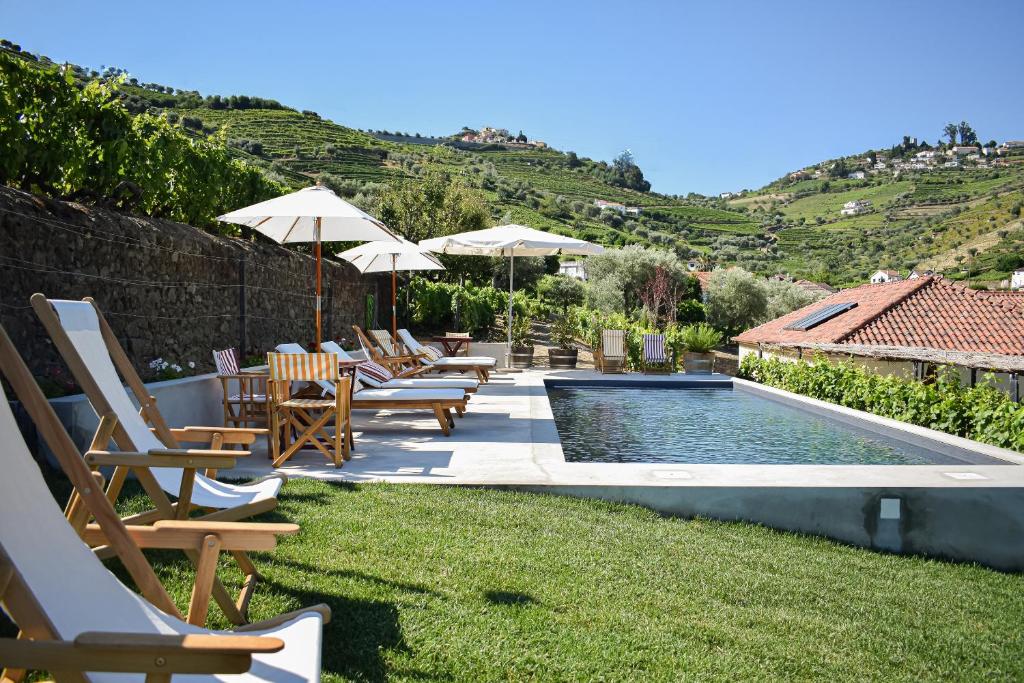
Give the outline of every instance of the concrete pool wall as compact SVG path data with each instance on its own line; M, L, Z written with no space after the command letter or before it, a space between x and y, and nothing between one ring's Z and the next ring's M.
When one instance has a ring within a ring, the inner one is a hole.
M735 391L746 391L865 430L913 444L961 460L965 465L855 466L817 465L653 465L670 485L639 485L615 484L520 486L514 488L644 505L666 515L752 522L783 530L819 535L856 545L884 551L918 554L983 563L1003 570L1024 571L1024 487L1019 473L1024 456L1018 453L839 406L739 379L714 382L709 376L703 386L731 385ZM620 379L600 378L594 386L651 386L649 378L634 383L625 377ZM548 379L547 386L587 386L588 381ZM665 384L682 388L688 383L682 382Z

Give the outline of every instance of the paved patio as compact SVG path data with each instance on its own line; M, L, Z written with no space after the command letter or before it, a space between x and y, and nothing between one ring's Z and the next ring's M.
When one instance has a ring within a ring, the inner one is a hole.
M902 485L947 487L970 486L1024 486L1024 468L980 465L900 466L643 464L639 463L566 463L544 387L545 378L563 381L609 384L637 383L724 383L733 380L727 376L604 375L590 370L558 371L537 369L516 373L498 373L472 397L465 418L458 418L451 437L443 437L430 411L354 411L356 447L352 460L337 470L315 451L301 451L281 469L289 475L344 481L385 481L413 483L479 485L739 486L883 486ZM240 460L237 468L225 475L249 476L266 474L271 469L262 443L249 458ZM950 476L967 472L973 474L967 479Z

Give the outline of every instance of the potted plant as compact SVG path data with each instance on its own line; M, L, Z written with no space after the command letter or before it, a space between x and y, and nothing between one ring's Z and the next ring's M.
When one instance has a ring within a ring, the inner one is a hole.
M529 316L521 314L513 316L511 335L512 347L509 362L511 368L531 368L533 363L532 320Z
M575 311L567 310L551 324L550 336L555 346L548 349L550 368L571 369L576 368L578 357L578 350L575 345L578 328L578 317Z
M712 350L722 342L722 334L707 323L700 323L684 327L681 332L681 337L685 350L683 354L683 361L684 371L688 374L708 374L713 373L715 356Z

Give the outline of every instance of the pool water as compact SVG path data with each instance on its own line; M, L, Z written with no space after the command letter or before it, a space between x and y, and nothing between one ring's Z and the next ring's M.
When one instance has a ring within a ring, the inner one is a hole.
M747 392L720 388L607 388L549 387L547 391L566 461L630 463L906 465L962 463L956 459L860 429Z

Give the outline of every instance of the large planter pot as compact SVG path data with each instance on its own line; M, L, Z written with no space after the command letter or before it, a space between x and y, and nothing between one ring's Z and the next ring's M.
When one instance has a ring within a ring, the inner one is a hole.
M527 347L512 347L510 357L510 367L518 369L530 368L533 364L533 346Z
M576 367L578 358L578 349L548 348L549 364L550 368L567 369L572 369Z
M685 374L712 374L714 369L715 354L710 352L706 353L683 352L683 363Z

